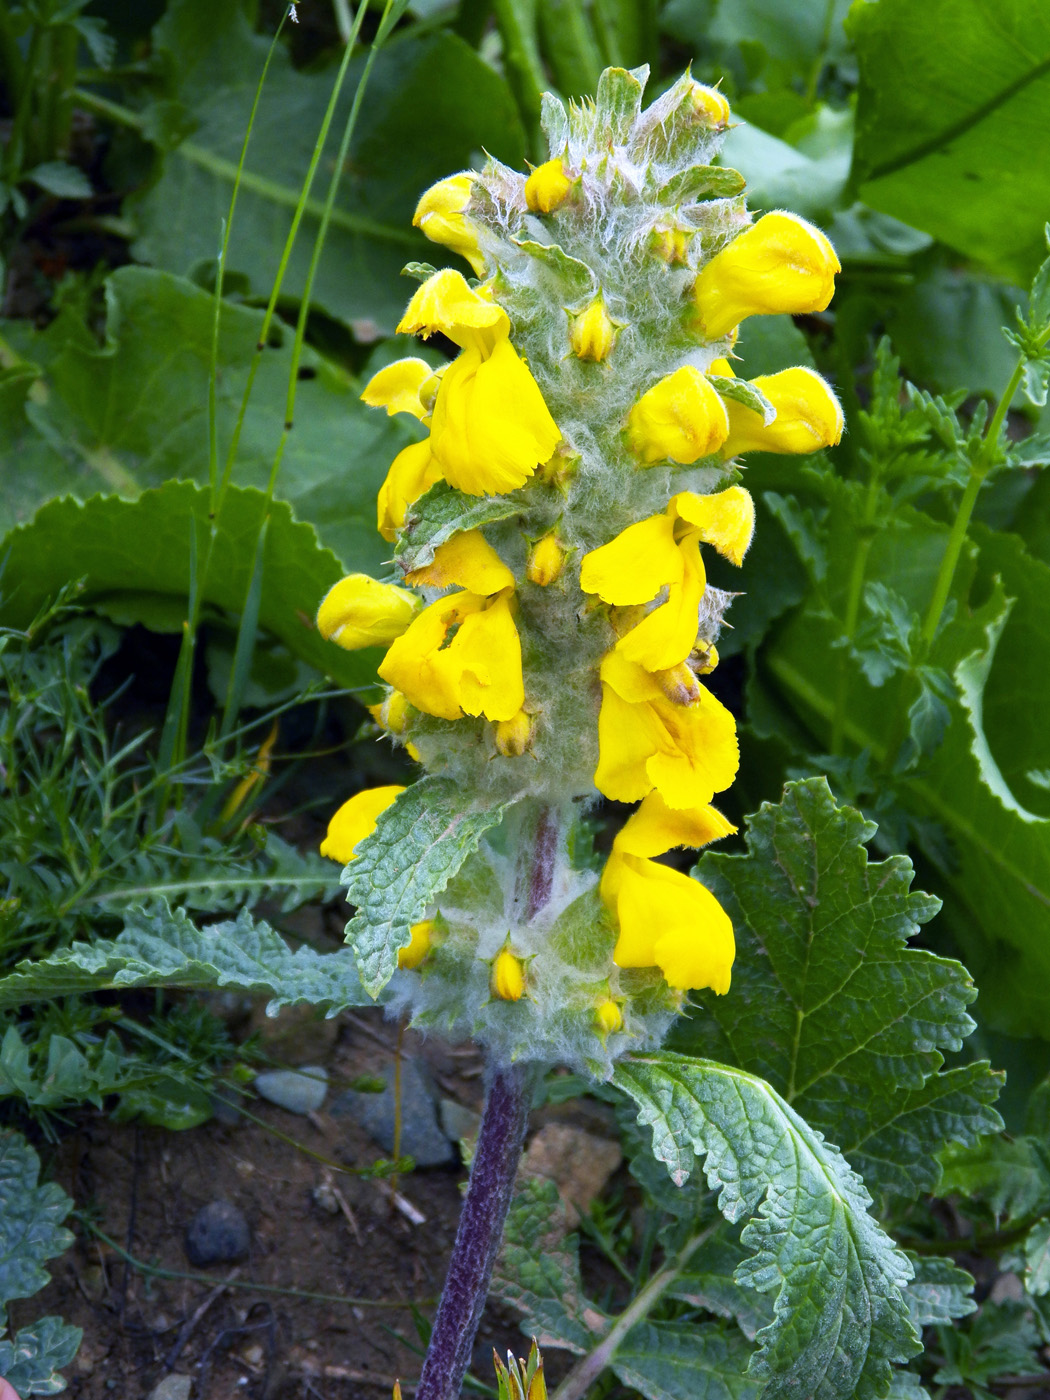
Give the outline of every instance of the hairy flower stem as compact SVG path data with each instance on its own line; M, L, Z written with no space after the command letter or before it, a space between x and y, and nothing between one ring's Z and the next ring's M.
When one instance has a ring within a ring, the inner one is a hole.
M600 1343L588 1354L580 1360L554 1393L552 1400L581 1400L607 1367L631 1329L644 1319L686 1268L690 1258L712 1233L715 1227L711 1226L689 1239L670 1265L656 1274L615 1322Z
M531 1093L531 1077L526 1066L517 1065L493 1071L480 1129L473 1165L447 1275L415 1400L457 1400L470 1360L509 1206L521 1153Z

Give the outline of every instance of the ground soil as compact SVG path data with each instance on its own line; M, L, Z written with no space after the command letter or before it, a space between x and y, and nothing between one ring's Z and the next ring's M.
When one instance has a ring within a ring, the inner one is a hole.
M383 1155L356 1123L324 1112L302 1118L256 1100L249 1107L262 1122L210 1123L179 1133L113 1123L101 1114L86 1115L60 1146L52 1173L113 1246L76 1222L77 1243L53 1264L53 1283L32 1301L32 1315L55 1312L84 1329L84 1345L68 1373L72 1400L145 1400L166 1373L193 1377L192 1400L383 1400L399 1376L407 1398L420 1368L420 1341L413 1313L432 1319L455 1230L465 1170L460 1164L401 1177L398 1190L426 1219L417 1225L391 1204L381 1184L329 1166L310 1153L350 1168L365 1166ZM183 1252L184 1227L201 1206L220 1198L242 1209L252 1227L252 1254L241 1264L194 1270ZM325 1058L333 1083L330 1104L341 1081L381 1070L396 1050L396 1031L375 1012L340 1017L337 1039ZM456 1050L408 1035L403 1052L422 1056L443 1092L472 1108L481 1107L481 1060L473 1049ZM489 1305L475 1351L475 1375L492 1382L491 1350L524 1352L526 1344L511 1313ZM550 1353L546 1365L552 1380L565 1373L570 1358ZM324 1299L300 1297L281 1290L330 1295ZM319 1187L328 1209L314 1198Z

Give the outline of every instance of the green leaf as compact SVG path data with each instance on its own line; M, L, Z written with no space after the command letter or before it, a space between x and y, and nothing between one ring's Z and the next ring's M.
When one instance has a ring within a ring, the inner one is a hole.
M379 816L374 832L360 844L354 861L342 873L348 902L357 906L357 912L347 925L346 934L357 958L363 984L371 996L377 997L396 969L398 950L409 942L411 925L420 919L428 903L441 892L478 845L484 832L501 821L508 804L493 804L481 811L464 805L469 799L452 779L426 776L399 795L396 801Z
M45 192L64 199L89 199L93 193L92 185L82 170L66 162L57 160L38 165L24 174L24 179L36 185Z
M94 991L140 986L197 989L225 988L271 997L270 1011L301 1002L325 1007L330 1015L346 1007L367 1004L352 957L345 949L323 955L304 945L293 952L273 929L242 911L237 918L198 929L182 910L172 910L161 904L159 908L127 911L123 932L115 939L73 944L42 959L22 961L10 975L0 978L0 1008Z
M849 173L852 148L852 113L820 108L817 118L826 129L812 155L807 153L805 140L797 147L747 123L733 127L728 133L723 149L723 158L746 178L749 203L763 208L784 207L818 220L827 218L841 203Z
M957 249L1025 284L1045 255L1043 231L1050 200L1050 170L1037 156L1050 115L1050 16L1044 7L1017 0L991 9L975 0L933 0L918 6L910 0L881 0L852 7L847 27L856 49L860 72L854 176L864 201L928 232Z
M211 492L192 483L171 481L130 501L117 496L95 496L84 503L67 496L45 505L30 523L12 530L0 543L8 591L0 606L0 617L7 626L25 627L43 604L69 582L84 579L83 600L106 611L156 624L158 607L172 608L177 626L187 617L191 536L202 542L215 530L211 566L200 584L202 602L235 615L243 608L251 577L258 533L267 516L259 623L291 652L348 687L374 681L375 651L348 653L324 641L313 625L313 614L327 591L343 576L344 568L334 554L320 544L313 526L297 521L285 502L267 502L264 491L229 487L218 517L211 519Z
M751 1350L738 1332L713 1322L647 1322L632 1327L610 1364L619 1380L650 1400L759 1400L760 1386L746 1374Z
M661 205L678 207L712 198L728 198L742 193L746 185L746 179L740 172L727 166L693 165L676 174L655 193L654 200Z
M773 1299L736 1282L735 1270L746 1259L748 1252L738 1241L723 1237L716 1237L706 1243L688 1270L682 1274L669 1291L670 1296L734 1321L748 1341L753 1341L759 1331L773 1322Z
M423 39L402 38L376 58L313 290L314 302L350 324L365 343L394 329L405 299L397 274L411 256L424 257L431 245L410 226L415 205L424 189L450 172L467 167L482 149L517 167L522 163L525 138L506 82L462 40L446 30ZM162 174L138 207L140 237L134 249L139 259L181 274L216 258L254 94L269 42L253 32L241 5L216 6L208 0L176 0L154 30L153 50L174 74L173 96L195 115L196 129L167 155ZM247 276L257 296L269 292L332 87L335 71L296 71L286 48L276 50L258 110L231 234L228 267ZM328 144L291 258L282 291L296 297L303 289L334 155L365 61L364 54L353 61L335 114Z
M996 1217L1011 1220L1050 1210L1050 1166L1039 1142L1029 1137L1010 1138L992 1134L969 1146L949 1146L941 1155L942 1174L936 1191L940 1196L956 1195L986 1201Z
M74 1359L83 1336L81 1328L68 1325L58 1317L47 1316L30 1326L20 1328L13 1340L0 1340L0 1373L21 1397L58 1394L66 1388L66 1382L58 1372Z
M977 1307L972 1297L974 1280L966 1271L956 1266L952 1260L935 1256L921 1256L908 1251L915 1273L907 1288L906 1296L911 1312L912 1322L918 1331L927 1326L949 1323L953 1320L973 1313Z
M639 1121L653 1129L653 1153L666 1164L674 1182L684 1184L702 1155L709 1187L720 1191L719 1208L730 1222L750 1217L740 1240L753 1254L736 1269L737 1282L776 1295L774 1322L759 1333L748 1377L763 1384L768 1398L802 1394L820 1400L849 1396L861 1400L885 1394L894 1362L904 1362L921 1348L901 1291L912 1274L911 1266L868 1213L871 1200L862 1183L838 1152L762 1079L729 1066L665 1052L633 1057L617 1066L613 1081L638 1107Z
M107 338L101 347L75 313L65 311L42 333L22 322L5 322L0 331L23 361L13 381L0 380L0 450L17 455L21 470L0 474L0 529L28 520L42 503L65 492L84 498L101 490L134 496L173 477L209 482L208 390L214 309L213 296L188 281L147 268L125 267L106 282ZM390 554L375 528L375 496L392 459L419 431L360 404L356 381L306 347L298 389L296 425L287 443L275 492L316 527L323 543L356 569L376 570ZM260 362L231 478L236 486L267 488L282 429L292 354L291 336L277 322ZM262 327L262 312L226 303L221 309L217 385L217 424L220 471L224 463ZM312 607L295 598L290 607Z
M765 424L771 423L776 415L776 410L761 390L747 380L710 374L709 381L721 397L740 403L752 411L761 415Z
M1040 1296L1050 1292L1050 1219L1044 1218L1036 1223L1029 1232L1024 1241L1025 1273L1025 1286L1028 1292L1034 1296Z
M460 531L471 529L512 517L525 509L524 493L512 492L500 497L482 497L468 496L442 481L433 486L413 505L408 508L405 524L398 547L397 562L405 573L425 566L433 560L436 548Z
M907 1196L934 1188L938 1173L935 1154L948 1139L966 1143L1001 1126L991 1105L1000 1083L984 1063L942 1069L945 1050L957 1050L975 1025L965 1009L977 994L962 966L907 944L939 907L935 898L909 891L913 873L910 861L900 855L873 865L863 847L875 830L856 810L837 807L823 777L787 785L780 805L765 804L748 822L746 856L705 854L697 871L731 917L738 943L731 996L705 999L700 1014L676 1028L675 1048L725 1060L768 1081L805 1120L836 1142L869 1185Z
M43 1263L69 1249L74 1237L62 1224L73 1203L56 1183L38 1184L40 1165L38 1156L19 1134L6 1129L0 1133L0 1327L5 1323L7 1303L29 1297L41 1290L50 1280Z
M941 1385L984 1386L1000 1377L1031 1374L1042 1369L1038 1356L1039 1336L1030 1311L1017 1301L1008 1300L998 1304L987 1300L967 1329L942 1327L938 1330L939 1346L946 1359L934 1375L934 1381Z
M842 34L842 20L849 6L849 0L834 0L830 15L827 0L798 0L787 10L781 0L720 0L713 23L707 29L707 36L723 43L761 45L784 80L794 76L809 81L813 63L826 54L833 59L842 55L846 47Z
M626 140L640 112L644 84L648 76L648 68L629 71L618 67L605 68L601 74L595 96L596 124L597 129L608 131L611 144L621 143Z

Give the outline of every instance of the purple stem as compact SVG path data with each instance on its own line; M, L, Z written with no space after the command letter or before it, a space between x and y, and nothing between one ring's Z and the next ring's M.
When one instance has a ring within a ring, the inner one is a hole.
M530 1099L531 1079L525 1066L517 1065L493 1071L480 1129L470 1178L449 1267L415 1400L457 1400L467 1371L511 1199L523 1143Z

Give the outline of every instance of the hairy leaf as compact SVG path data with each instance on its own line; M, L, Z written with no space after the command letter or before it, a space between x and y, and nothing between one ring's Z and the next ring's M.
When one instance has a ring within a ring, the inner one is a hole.
M442 482L430 488L420 500L409 507L398 551L398 563L406 573L429 564L433 559L436 548L458 532L512 517L525 507L523 497L515 492L499 497L470 497Z
M738 944L731 996L705 999L701 1013L676 1029L675 1047L722 1060L766 1079L805 1120L836 1143L869 1185L908 1196L933 1187L939 1174L935 1154L947 1140L970 1142L1001 1125L991 1106L1000 1084L984 1063L942 1069L945 1050L958 1050L974 1024L966 1009L977 993L960 964L908 946L908 941L939 907L931 896L909 891L913 870L905 856L870 864L864 846L875 830L856 810L836 807L824 778L788 784L780 805L765 804L748 823L746 856L705 855L697 870L732 919Z
M977 1306L972 1297L974 1280L966 1271L957 1267L951 1259L934 1256L920 1256L909 1251L908 1256L913 1265L914 1276L908 1285L906 1296L911 1312L912 1321L916 1328L947 1323L974 1312Z
M13 1300L29 1297L43 1288L50 1279L43 1263L70 1248L74 1237L62 1224L73 1204L56 1183L38 1184L40 1165L37 1155L19 1134L5 1129L0 1134L0 1327L5 1323L7 1304Z
M764 1385L765 1398L803 1394L816 1400L847 1396L862 1400L885 1393L893 1362L903 1362L920 1349L902 1293L912 1267L868 1213L871 1197L840 1154L798 1115L771 1086L755 1076L723 1065L666 1052L633 1057L619 1064L613 1082L638 1105L639 1120L652 1128L654 1152L678 1183L684 1183L702 1156L709 1187L720 1190L719 1207L731 1222L750 1217L740 1240L753 1254L737 1268L737 1281L761 1292L776 1292L774 1323L760 1331L748 1376Z
M380 815L373 833L359 847L355 858L342 873L348 902L358 907L346 930L347 941L353 946L365 989L376 998L394 973L399 949L409 942L411 925L421 918L428 902L443 891L469 855L475 851L484 832L500 822L507 806L494 803L480 811L464 806L464 794L451 779L426 776L399 795L395 803Z
M322 955L305 945L293 952L274 930L242 910L237 918L198 929L182 910L171 910L161 902L158 908L127 911L123 932L116 939L74 944L39 960L26 960L0 982L0 1007L99 990L133 987L228 988L272 997L271 1010L302 1002L325 1007L331 1015L346 1007L367 1004L352 957L346 949Z
M74 1359L82 1337L82 1329L67 1324L58 1317L48 1316L31 1325L19 1329L13 1338L0 1341L0 1376L7 1380L20 1397L58 1394L66 1388L66 1382L57 1372Z
M739 1333L716 1322L643 1322L632 1328L615 1354L611 1367L622 1383L635 1389L648 1400L759 1400L760 1386L746 1374L751 1351Z

